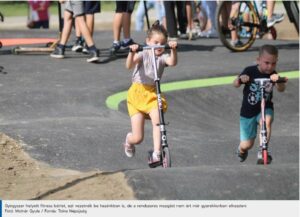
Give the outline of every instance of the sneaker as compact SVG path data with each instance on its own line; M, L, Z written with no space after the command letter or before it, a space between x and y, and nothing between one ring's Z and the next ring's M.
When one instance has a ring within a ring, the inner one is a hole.
M110 53L113 54L117 53L117 51L119 51L121 47L121 43L113 43L111 48L110 49Z
M75 43L72 48L72 51L79 52L81 52L83 48L83 41L81 39L77 39L75 42Z
M85 42L82 49L82 53L87 54L89 54L89 51L87 46Z
M148 154L148 164L154 166L154 167L160 164L161 158L161 153L158 153L151 150L151 151L148 152L149 156Z
M57 45L55 49L50 55L51 57L60 59L64 58L64 50L65 52L64 48L58 46Z
M87 62L97 62L99 59L99 50L97 49L95 50L90 50L89 52L90 56L87 60Z
M248 151L246 151L243 153L240 152L239 147L237 150L237 155L241 163L242 162L243 162L247 159L248 155Z
M262 153L262 150L259 150L257 156L257 164L264 164ZM268 160L267 158L267 164L270 164L272 161L272 157L269 153L268 151L268 158L267 156Z
M243 45L243 43L239 40L237 40L233 41L233 40L230 42L233 47L242 47Z
M120 44L120 45L125 48L129 47L131 45L136 43L133 41L134 40L130 38L129 40L125 42L123 39Z
M129 135L132 135L132 133L128 133L126 137L125 143L123 144L125 153L127 157L132 158L135 154L135 146L128 143L127 139Z
M276 14L274 12L271 18L267 20L267 27L269 28L276 24L277 23L281 23L279 22L283 21L284 17L284 14Z

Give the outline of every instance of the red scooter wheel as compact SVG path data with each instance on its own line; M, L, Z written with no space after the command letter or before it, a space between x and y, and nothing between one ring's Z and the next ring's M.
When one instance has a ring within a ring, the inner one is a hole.
M263 159L264 165L267 165L268 163L268 154L267 150L263 150Z

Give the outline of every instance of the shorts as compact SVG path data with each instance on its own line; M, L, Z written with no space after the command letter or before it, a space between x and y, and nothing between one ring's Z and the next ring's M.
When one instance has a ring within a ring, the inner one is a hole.
M99 1L84 1L84 10L85 14L91 14L91 15L96 13L100 13L101 11L101 2Z
M134 9L135 1L116 1L116 8L115 12L118 13L124 13L122 12L132 13Z
M81 16L85 15L84 10L84 6L82 1L66 1L65 6L65 10L72 14L73 16L74 17Z
M131 117L136 114L139 113L146 114L144 115L148 118L149 113L154 109L158 109L157 98L155 90L155 86L142 84L140 83L133 83L129 89L128 91L127 98L127 105L129 116ZM167 112L167 103L163 95L162 98L163 108L163 112Z
M261 114L260 112L258 115L251 118L247 118L240 116L240 141L245 141L250 140L256 138L257 134L257 128L260 122ZM266 110L266 116L271 116L273 122L274 117L274 113L272 109L268 108Z

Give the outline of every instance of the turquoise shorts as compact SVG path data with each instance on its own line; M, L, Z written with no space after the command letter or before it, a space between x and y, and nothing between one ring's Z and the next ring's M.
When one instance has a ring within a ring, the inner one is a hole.
M245 141L250 140L256 138L257 132L257 128L259 124L261 116L261 113L258 114L258 115L251 118L247 118L240 116L240 141ZM266 116L271 116L273 122L274 117L274 113L272 109L266 109Z

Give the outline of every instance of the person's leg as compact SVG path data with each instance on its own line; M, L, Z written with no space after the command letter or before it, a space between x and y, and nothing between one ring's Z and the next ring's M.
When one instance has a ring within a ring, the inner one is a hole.
M232 24L232 19L236 19L238 15L238 12L240 4L239 2L233 2L231 6L231 7L228 23L228 27L231 31L231 40L233 45L236 45L238 42L238 38L237 31L233 25Z
M242 162L245 161L248 155L248 150L249 150L253 147L257 133L257 125L258 125L256 116L251 118L246 118L241 116L240 119L240 143L237 152L239 158L241 163Z
M87 14L85 15L86 21L86 22L88 29L90 32L91 36L93 36L94 30L94 14Z
M66 44L69 38L72 28L72 13L68 12L70 11L65 10L64 13L64 26L62 31L61 38L59 44L63 45L67 45Z
M124 39L130 39L131 37L130 26L131 28L131 13L129 13L125 12L127 13L123 13L123 18L122 22L123 30Z
M186 1L176 1L175 4L176 4L177 12L177 17L179 28L179 30L181 34L185 34L186 33L187 25L187 20L186 5Z
M271 136L271 127L273 120L273 114L271 113L267 114L266 113L266 118L265 123L266 121L267 138L267 143L269 143ZM261 119L259 124L260 126L260 130L262 127L262 120ZM260 145L262 141L261 141L262 139L260 135Z
M174 9L175 5L176 4L172 1L164 1L163 4L164 2L166 17L166 24L168 33L170 38L176 38L178 37L177 30L177 25L175 13Z
M165 9L162 1L155 1L154 3L155 11L156 9L157 19L160 20L161 24L166 28L166 18Z
M151 118L153 133L153 138L154 152L158 154L160 153L161 146L161 142L160 127L158 124L160 123L159 116L159 114L158 109L153 109L149 114L150 118Z
M266 109L266 118L265 118L267 134L267 140L268 148L270 144L269 143L271 136L271 127L273 120L273 110L269 109ZM260 148L257 155L257 163L259 164L263 164L263 156L261 146ZM272 157L268 152L268 164L271 163L272 159ZM260 130L262 127L262 121L259 115L259 120ZM261 133L259 137L260 141L260 144L262 144L262 140Z
M187 29L188 39L191 40L193 36L192 34L193 24L193 19L192 10L191 1L186 1L186 6L187 22Z
M130 145L134 145L139 144L143 141L144 135L144 126L145 118L143 114L139 113L137 113L131 117L131 122L132 132L127 137L127 141Z
M267 27L269 28L276 24L277 23L282 22L284 18L284 14L276 14L274 13L275 3L277 3L273 0L266 0L267 6Z
M268 0L266 1L267 5L267 15L268 19L271 19L274 11L275 5L275 1L273 0Z
M144 20L145 12L144 5L144 1L140 1L140 2L136 11L135 22L135 30L138 31L143 31L144 29Z
M78 24L78 26L83 37L84 37L85 41L89 48L90 47L94 45L94 42L88 27L85 21L85 17L83 16L78 16L76 17L75 18L75 19Z

